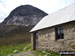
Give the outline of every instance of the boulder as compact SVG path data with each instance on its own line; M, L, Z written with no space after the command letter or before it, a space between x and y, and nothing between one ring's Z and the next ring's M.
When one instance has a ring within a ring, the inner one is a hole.
M18 53L18 51L16 50L14 50L14 53Z

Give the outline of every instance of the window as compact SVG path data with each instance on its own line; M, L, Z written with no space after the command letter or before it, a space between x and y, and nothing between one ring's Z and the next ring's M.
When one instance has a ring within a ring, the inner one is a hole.
M64 28L60 26L59 26L55 28L56 37L56 41L58 39L64 39Z

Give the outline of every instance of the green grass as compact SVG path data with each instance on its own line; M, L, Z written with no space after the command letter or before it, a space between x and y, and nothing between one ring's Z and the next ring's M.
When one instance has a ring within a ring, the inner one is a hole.
M43 51L45 52L39 50L37 51L36 52L36 56L58 56L60 55L56 53L48 50Z
M26 44L21 44L14 46L11 45L5 46L0 47L0 56L6 56L10 54L14 54L14 52L12 51L16 50L20 53L23 52L24 46L25 48L26 53L27 52L30 51L35 51L33 50L32 50L31 45L30 43ZM46 50L44 51L38 50L37 52L36 50L34 54L37 56L59 56L59 54L57 54L57 53Z
M22 52L24 47L26 47L30 45L31 44L25 44L27 45L23 44L21 44L14 46L10 45L6 46L1 46L0 49L0 54L3 56L7 56L9 54L14 54L14 52L12 51L17 50L18 52Z

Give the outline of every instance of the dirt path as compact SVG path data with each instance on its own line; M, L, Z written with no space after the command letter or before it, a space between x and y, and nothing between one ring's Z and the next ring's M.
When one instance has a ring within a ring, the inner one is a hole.
M35 56L34 52L23 52L22 53L18 53L11 55L7 55L10 56Z

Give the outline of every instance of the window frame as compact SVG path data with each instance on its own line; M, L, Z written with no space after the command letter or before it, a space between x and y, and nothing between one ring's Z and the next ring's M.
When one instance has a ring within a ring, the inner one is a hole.
M64 27L62 26L56 26L55 29L55 34L56 40L63 39L64 39Z

